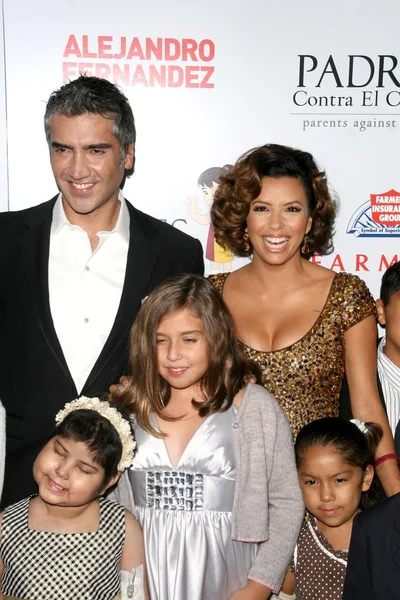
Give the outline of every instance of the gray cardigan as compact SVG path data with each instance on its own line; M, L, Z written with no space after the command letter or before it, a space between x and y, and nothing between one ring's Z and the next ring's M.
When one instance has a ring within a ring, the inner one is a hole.
M278 592L281 586L296 543L304 515L304 507L296 473L292 436L287 419L277 402L263 387L253 384L248 384L244 394L234 427L237 457L237 474L232 515L232 538L239 541L250 542L259 542L259 549L255 560L249 572L248 577ZM134 501L127 470L125 471L116 489L112 494L113 498L122 504L130 511L134 512Z

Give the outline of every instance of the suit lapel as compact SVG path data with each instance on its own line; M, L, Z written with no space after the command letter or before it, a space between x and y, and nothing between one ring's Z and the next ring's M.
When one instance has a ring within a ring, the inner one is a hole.
M128 351L126 335L130 328L141 306L141 302L149 292L151 280L158 261L161 249L157 241L157 232L149 222L142 219L140 212L127 202L130 215L130 237L125 278L120 302L115 321L108 338L82 390L82 395L90 387L106 367L109 360L117 350L121 356L121 361L126 356ZM122 343L123 347L119 347Z
M48 270L50 235L50 231L52 219L52 211L55 199L41 206L41 212L28 214L26 220L30 229L19 237L18 241L30 295L30 301L34 307L41 329L52 352L68 378L72 379L56 334L50 309L48 281Z

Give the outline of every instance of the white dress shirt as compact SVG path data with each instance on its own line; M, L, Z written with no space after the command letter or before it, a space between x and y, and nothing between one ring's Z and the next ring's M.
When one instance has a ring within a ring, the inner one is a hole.
M80 394L91 371L104 346L113 326L120 302L125 276L129 243L129 229L130 221L129 212L121 191L119 195L121 206L117 222L113 230L98 232L99 243L96 249L92 251L88 235L81 227L71 224L66 217L60 194L54 206L50 240L49 263L49 289L50 307L56 333L61 345L70 372Z
M378 373L381 384L387 412L389 424L394 436L396 428L400 418L400 368L395 365L386 355L383 350L386 342L385 336L380 342L378 348Z

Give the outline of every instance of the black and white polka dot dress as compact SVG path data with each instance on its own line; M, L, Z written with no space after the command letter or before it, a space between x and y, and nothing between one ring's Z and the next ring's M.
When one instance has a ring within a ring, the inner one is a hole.
M96 532L62 534L35 530L28 528L29 497L5 509L1 529L0 554L4 564L1 586L3 594L19 598L33 600L112 600L120 591L120 560L125 537L125 511L123 507L106 499L100 498L100 509L99 528Z
M311 515L307 515L302 526L291 565L293 571L295 575L295 586L296 600L342 600L342 595L347 563L348 550L335 551L326 538L316 527L316 520Z

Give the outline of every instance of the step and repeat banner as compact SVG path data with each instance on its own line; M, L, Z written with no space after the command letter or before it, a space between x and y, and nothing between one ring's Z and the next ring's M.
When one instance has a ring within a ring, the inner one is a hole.
M4 41L0 37L0 75L5 83L6 106L0 93L0 156L7 150L7 162L1 160L1 202L4 209L8 181L8 207L13 211L45 201L56 192L49 164L42 122L46 101L52 91L82 73L100 76L118 84L129 97L137 122L136 173L125 185L125 194L137 207L200 239L206 249L210 221L209 211L218 175L248 149L268 142L283 143L310 151L327 173L331 185L340 199L340 213L337 221L334 253L325 257L315 256L314 260L330 268L353 272L364 278L377 297L382 272L400 257L400 173L399 164L400 118L400 76L398 30L400 7L392 0L368 0L358 1L338 0L332 9L319 0L276 2L269 0L208 0L184 2L180 0L120 0L116 5L102 0L34 0L3 0ZM234 269L244 263L229 255L220 254L217 262L206 261L207 272Z

